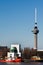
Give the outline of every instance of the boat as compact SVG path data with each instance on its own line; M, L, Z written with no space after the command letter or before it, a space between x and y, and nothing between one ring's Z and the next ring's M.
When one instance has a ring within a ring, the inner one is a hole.
M9 52L7 52L7 55L3 61L1 58L0 62L21 62L21 53L19 47L20 47L19 44L14 44L13 46L12 44Z
M14 60L5 60L5 62L21 62L21 59L18 58Z
M18 58L14 60L0 60L0 62L21 62L21 59Z
M43 62L43 58L42 60L39 56L33 56L31 59L32 62Z

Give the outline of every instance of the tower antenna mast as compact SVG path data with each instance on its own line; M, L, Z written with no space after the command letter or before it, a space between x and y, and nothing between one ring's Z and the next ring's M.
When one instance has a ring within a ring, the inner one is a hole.
M37 8L35 8L35 24L37 24Z

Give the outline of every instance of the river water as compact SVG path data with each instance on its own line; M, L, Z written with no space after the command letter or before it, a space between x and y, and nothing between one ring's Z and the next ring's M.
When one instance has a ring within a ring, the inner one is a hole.
M28 63L0 63L0 65L43 65L43 62L30 62Z

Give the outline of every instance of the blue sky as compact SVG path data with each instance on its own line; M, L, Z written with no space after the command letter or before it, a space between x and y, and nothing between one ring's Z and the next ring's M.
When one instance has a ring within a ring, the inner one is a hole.
M33 30L34 24L34 14L35 8L37 8L38 14L38 23L37 21L38 25L38 28L40 32L39 31L38 38L38 49L43 49L43 0L0 0L0 45L5 45L10 46L11 43L17 43L21 44L22 48L27 47L33 48L34 46L34 36L32 32L31 31Z

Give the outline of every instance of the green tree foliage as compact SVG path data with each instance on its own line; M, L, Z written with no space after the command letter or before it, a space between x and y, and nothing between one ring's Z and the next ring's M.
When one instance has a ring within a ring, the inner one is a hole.
M11 52L17 53L17 48L15 47L14 46L12 50L11 48Z

